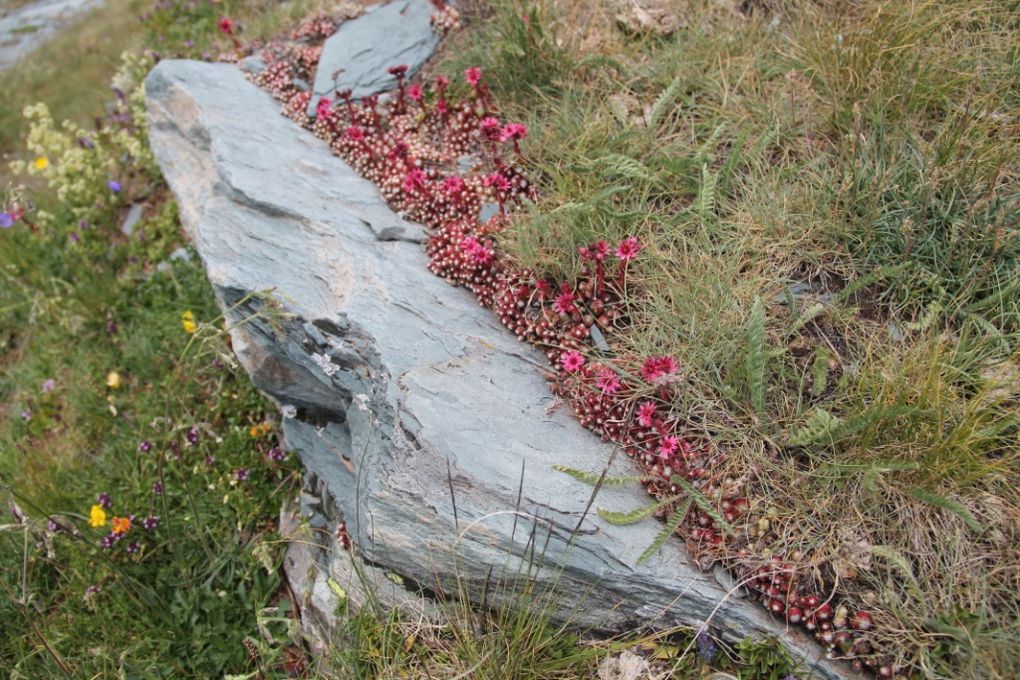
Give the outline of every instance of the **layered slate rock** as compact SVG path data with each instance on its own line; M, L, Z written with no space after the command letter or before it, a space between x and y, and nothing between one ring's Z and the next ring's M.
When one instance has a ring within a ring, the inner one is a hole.
M637 474L636 466L580 427L568 410L551 397L543 378L544 356L514 339L469 293L430 275L417 234L386 207L374 186L359 177L321 142L279 114L277 105L231 65L165 60L146 79L153 149L181 206L181 216L230 322L234 350L254 381L283 410L286 444L298 453L307 469L302 504L308 535L322 547L291 558L290 566L308 576L304 621L327 640L339 585L355 600L365 597L364 584L380 586L377 597L389 605L415 599L418 592L455 592L458 582L493 605L508 597L506 591L485 585L525 575L537 584L534 592L555 591L552 617L599 631L618 631L640 624L659 626L711 624L729 638L779 636L822 678L846 677L846 668L819 658L820 648L689 564L680 541L670 541L646 564L636 562L662 527L651 518L628 526L612 526L589 510L598 506L626 512L649 502L639 484L603 488L592 504L592 487L553 470L554 463L597 472L612 458L611 475ZM337 537L343 521L356 550L344 552Z
M439 35L432 30L430 19L434 8L429 0L392 0L384 4L369 7L363 15L343 23L333 35L326 40L316 73L308 115L314 116L317 103L321 97L333 98L337 90L351 89L353 98L358 99L392 89L397 81L386 71L389 67L406 63L409 77L417 72L432 54L439 42Z

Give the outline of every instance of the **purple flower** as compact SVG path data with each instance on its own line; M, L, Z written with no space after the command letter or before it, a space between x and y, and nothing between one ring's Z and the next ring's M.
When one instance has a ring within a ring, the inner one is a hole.
M161 481L156 481L153 485L152 489L154 494L162 494L164 490L163 485Z
M101 541L101 547L105 549L111 549L117 539L117 535L110 533L103 537Z
M47 523L48 530L52 533L58 533L62 530L62 526L55 521L51 519Z
M143 453L148 452L152 449L152 443L146 440L141 441L138 446L138 451Z
M110 495L105 492L101 492L97 498L97 502L102 508L106 509L110 509L112 506L112 499Z
M282 448L278 446L274 446L268 450L266 454L267 458L271 461L278 462L282 461L286 455Z
M118 327L115 321L111 319L107 323L106 328L106 332L110 335L114 335L118 333Z
M26 407L21 413L21 418L27 422L32 420L33 414L31 410Z
M138 552L139 546L137 542L133 542L126 547L126 552L132 554Z
M69 241L72 243L77 243L79 240L79 236L77 232L73 231L69 234Z
M696 636L696 644L699 655L706 661L711 661L718 649L717 644L708 636L707 629L702 628Z
M50 392L54 390L56 386L55 380L51 378L44 381L41 388L44 393Z
M234 474L235 478L239 481L243 481L247 480L249 476L249 472L247 468L240 468L235 470Z
M159 516L148 516L143 520L142 524L143 528L147 531L153 531L158 527Z
M0 215L0 228L7 229L12 227L14 223L14 218L12 214L8 212L2 212Z
M100 592L100 587L97 585L89 585L86 589L83 595L88 596L96 594Z
M199 435L198 431L194 426L188 430L186 434L186 438L189 444L194 444L198 443Z
M205 464L209 467L211 467L215 464L216 460L215 456L214 456L210 454L206 456L205 460Z
M120 182L112 179L108 181L108 188L114 193L120 192L122 187Z
M79 143L81 147L88 149L94 149L94 144L89 137L83 136L78 139L78 143Z

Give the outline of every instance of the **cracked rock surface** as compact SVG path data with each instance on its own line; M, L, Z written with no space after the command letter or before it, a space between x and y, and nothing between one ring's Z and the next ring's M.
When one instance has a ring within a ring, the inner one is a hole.
M680 541L670 541L646 564L635 562L662 527L655 519L616 527L588 511L592 487L551 469L556 463L599 473L612 454L611 448L580 427L568 410L553 400L542 376L544 356L517 341L463 289L455 289L427 271L421 228L404 222L383 203L375 187L330 153L326 145L279 114L278 106L231 65L164 60L146 79L152 146L181 208L182 221L204 264L221 306L235 323L260 309L267 316L232 328L233 347L255 384L292 416L283 420L287 446L299 454L307 471L301 511L320 546L288 559L292 577L305 586L305 623L327 642L335 601L325 584L339 583L356 602L363 582L381 584L379 598L390 605L413 599L412 591L452 591L458 577L479 594L487 581L527 573L540 588L557 586L553 617L598 631L619 631L633 626L712 625L728 638L778 636L821 678L847 677L849 670L820 657L821 649L750 602L733 597L710 575L689 564ZM649 502L637 483L602 489L592 506L628 512ZM345 521L357 551L344 552L335 538L338 522ZM613 460L611 475L637 474L637 468L622 455ZM502 591L490 588L488 601L497 603Z

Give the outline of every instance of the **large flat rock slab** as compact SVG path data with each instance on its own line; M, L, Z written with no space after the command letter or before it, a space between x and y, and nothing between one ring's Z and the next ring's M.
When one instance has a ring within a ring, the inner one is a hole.
M320 141L279 114L278 106L231 65L165 60L146 79L152 147L181 206L182 218L230 322L261 315L231 329L234 349L257 385L283 409L286 444L298 452L307 470L303 509L322 546L313 558L293 561L313 571L307 604L322 628L330 621L329 578L356 592L355 573L384 584L382 600L393 605L419 591L455 591L457 578L479 596L492 578L524 576L558 593L552 616L598 631L620 631L642 623L661 627L710 623L730 638L778 636L821 678L845 677L847 669L819 657L822 649L748 601L735 598L710 576L689 565L681 542L671 540L646 564L636 560L662 528L654 519L623 527L609 524L590 511L592 488L552 469L556 463L597 472L612 458L612 450L589 433L550 394L542 374L545 357L514 339L467 291L453 288L427 271L425 250L412 238L384 240L393 229L414 236L382 201L375 187L358 176ZM594 504L625 512L649 502L637 483L602 489ZM344 552L335 536L339 522L345 522L356 550ZM622 455L613 460L611 475L637 474L637 468ZM508 596L499 589L488 588L489 603Z
M317 103L321 97L333 98L337 90L351 89L353 98L358 99L392 89L397 81L386 71L389 67L404 64L408 65L408 77L417 72L431 56L439 42L440 35L433 31L430 21L434 8L429 0L392 0L384 4L370 7L361 16L343 23L336 32L326 40L316 73L308 115L314 116Z

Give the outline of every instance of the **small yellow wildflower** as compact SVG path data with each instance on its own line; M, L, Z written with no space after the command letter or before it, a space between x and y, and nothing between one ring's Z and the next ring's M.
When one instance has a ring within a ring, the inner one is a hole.
M112 526L112 532L118 535L127 533L131 528L132 524L130 518L126 517L114 517L111 522Z
M120 373L113 371L108 374L106 380L106 384L109 388L114 389L120 388L122 383Z
M182 326L186 333L191 334L195 333L197 329L197 325L194 319L194 314L190 310L184 311L181 316Z
M98 528L105 526L107 517L105 511L100 505L96 504L91 507L88 525L91 527Z
M34 167L38 170L45 170L49 165L49 160L44 156L38 156L34 161Z
M271 425L267 422L263 422L250 427L249 432L251 437L258 437L267 434L271 429Z

